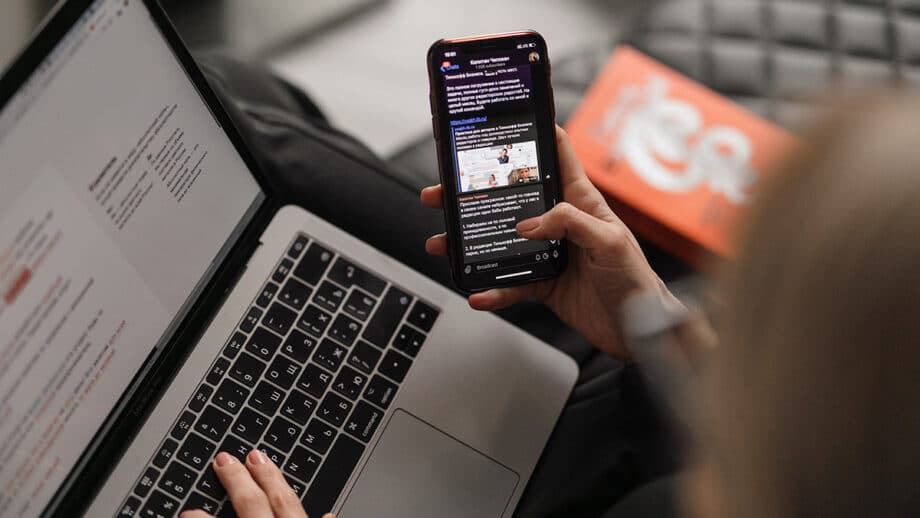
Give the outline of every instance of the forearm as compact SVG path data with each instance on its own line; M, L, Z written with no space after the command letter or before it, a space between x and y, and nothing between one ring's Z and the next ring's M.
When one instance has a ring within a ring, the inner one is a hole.
M622 325L627 347L635 361L642 371L653 394L678 420L681 425L691 427L700 414L698 397L700 378L711 353L717 345L717 338L708 320L701 311L688 309L669 293L665 296L655 292L644 292L631 295L622 306Z

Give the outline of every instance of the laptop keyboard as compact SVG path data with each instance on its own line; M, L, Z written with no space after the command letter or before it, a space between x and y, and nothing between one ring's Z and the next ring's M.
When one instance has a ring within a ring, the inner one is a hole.
M210 464L217 452L224 451L244 461L245 454L257 447L281 468L295 492L302 497L308 516L320 516L331 510L420 351L440 311L410 293L387 282L325 246L301 234L295 238L205 376L153 456L116 517L168 518L186 509L202 509L221 518L236 515Z

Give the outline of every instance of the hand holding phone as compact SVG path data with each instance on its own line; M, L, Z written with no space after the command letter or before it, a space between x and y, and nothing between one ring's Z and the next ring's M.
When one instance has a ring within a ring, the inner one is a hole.
M566 246L559 240L534 240L521 238L515 230L516 223L545 213L562 200L558 156L554 134L554 111L546 44L540 35L532 31L438 41L429 50L428 63L434 136L437 142L452 274L456 284L463 292L472 293L492 288L530 283L559 276L567 264Z
M556 127L556 139L559 152L562 193L566 200L535 220L525 220L517 225L523 238L539 240L567 240L570 258L569 267L556 278L524 285L494 289L470 295L469 302L474 309L492 311L505 308L523 300L535 298L544 302L560 319L580 333L597 348L619 358L629 357L620 325L620 309L627 296L639 290L662 296L662 304L680 305L651 268L632 233L613 212L600 192L588 179L564 131ZM432 208L443 208L444 189L439 185L424 189L421 193L422 204ZM448 254L448 241L444 234L430 237L425 246L429 254L443 256Z

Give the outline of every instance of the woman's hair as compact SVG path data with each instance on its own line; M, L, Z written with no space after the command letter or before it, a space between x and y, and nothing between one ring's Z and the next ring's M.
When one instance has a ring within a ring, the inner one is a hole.
M726 513L733 517L870 517L920 516L920 99L894 95L848 106L811 137L771 179L761 186L761 196L743 228L736 265L728 277L719 355L708 386L713 407L706 450L718 475Z

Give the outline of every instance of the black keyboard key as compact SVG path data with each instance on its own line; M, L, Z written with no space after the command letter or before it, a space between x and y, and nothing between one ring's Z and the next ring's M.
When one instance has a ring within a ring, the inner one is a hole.
M333 266L328 275L329 279L347 288L354 286L358 286L369 293L375 296L380 296L383 292L386 286L386 282L343 258L339 258Z
M395 287L390 287L364 332L363 337L369 342L382 348L387 346L407 311L412 300L411 296Z
M341 397L333 393L329 393L323 400L317 412L317 416L329 423L337 427L341 426L347 417L352 407L352 403Z
M277 294L279 287L278 285L272 282L268 282L260 293L255 304L264 309L270 304L276 294Z
M260 438L269 423L269 419L249 408L244 408L234 423L232 428L232 432L242 438L252 443L256 443Z
M262 310L256 307L251 307L240 325L240 329L247 333L252 332L262 316L263 312Z
M301 438L301 442L318 453L325 454L331 445L337 431L332 427L315 418L310 421L310 422Z
M287 389L291 387L301 372L301 366L293 361L280 355L275 357L268 369L265 377L270 381L285 389Z
M300 446L295 447L283 469L284 473L288 474L305 482L309 482L317 470L322 460L319 456Z
M366 374L371 374L382 356L383 353L363 340L359 340L348 359L348 364Z
M312 289L298 280L291 278L285 284L279 295L279 300L289 305L298 310L302 309L312 293Z
M297 325L298 328L317 337L321 337L331 322L332 316L324 311L313 305L308 305L298 320Z
M218 358L209 371L206 377L207 382L213 385L217 385L223 378L226 374L232 362L224 358Z
M263 443L258 446L257 449L266 455L274 464L280 468L284 463L286 458L283 454L272 448Z
M334 372L335 372L344 360L348 352L345 347L326 338L318 347L312 358L314 362Z
M297 319L297 313L279 303L274 303L266 313L262 321L263 324L270 329L282 335L286 334Z
M363 401L359 402L346 423L344 430L349 434L363 442L367 443L372 437L384 415L382 411Z
M218 388L213 398L213 403L220 408L235 415L238 412L249 395L250 391L241 385L229 379L225 379Z
M164 472L158 484L159 488L180 499L184 498L192 489L198 474L190 469L174 461Z
M419 300L413 306L407 318L407 321L427 333L431 330L439 314L438 310L435 309L423 302Z
M354 470L364 451L364 445L344 435L340 435L336 441L320 470L314 478L306 495L303 500L305 509L309 516L322 516L326 513L331 512L332 508L343 489L349 477Z
M130 495L117 513L116 518L134 518L139 516L141 503L140 499L139 499Z
M294 478L287 475L284 475L287 482L291 488L298 496L302 498L306 490L306 484Z
M284 392L268 383L262 380L254 390L249 402L250 406L268 416L272 416L280 405L284 396Z
M282 352L301 363L305 364L317 343L316 339L309 336L300 331L295 329L290 334L284 342L282 346Z
M332 375L313 364L308 364L296 386L316 398L321 397L332 380Z
M232 421L232 417L214 407L209 405L201 415L195 425L195 431L214 441L218 441L222 438Z
M363 322L366 321L376 304L376 299L365 294L355 289L347 300L343 309L344 312Z
M408 326L404 325L399 330L393 340L392 345L394 348L412 357L416 357L424 342L425 338L424 334Z
M387 409L396 395L398 386L378 375L375 375L368 384L363 397L383 409Z
M281 413L301 425L305 425L312 414L318 402L297 389L291 391L281 408Z
M259 327L252 336L246 346L246 350L265 361L269 361L271 359L281 343L282 339L265 328Z
M410 359L390 349L385 355L378 369L380 373L398 382L402 382L405 378L412 363Z
M416 331L408 325L402 325L399 329L393 338L392 343L393 347L401 351L406 348L413 335Z
M193 491L183 506L183 510L200 510L212 515L218 511L219 504L211 499L196 491Z
M187 407L196 412L201 412L201 410L211 397L214 392L214 389L207 385L200 385L198 390L189 402Z
M361 329L361 325L355 320L341 313L329 328L328 335L349 347L354 343Z
M240 382L249 387L253 387L259 379L262 373L266 369L266 364L250 354L242 353L230 369L230 377Z
M160 473L156 468L148 467L136 485L133 492L138 496L142 498L146 497L154 486L155 485Z
M183 413L177 421L170 433L173 438L179 441L183 440L183 439L192 426L195 421L195 415L189 411L184 411Z
M265 434L264 441L268 444L283 451L289 451L300 435L301 429L290 421L282 417L278 416L272 422Z
M322 277L334 257L333 253L315 242L313 242L309 247L294 272L294 275L309 284L315 286Z
M241 440L232 435L228 435L217 451L220 452L224 452L231 455L245 465L245 459L249 452L253 449L251 443L248 443Z
M306 248L308 243L308 238L299 234L289 249L287 255L293 259L297 260Z
M142 518L172 518L179 512L179 502L159 490L154 490L152 494L142 509L138 516Z
M284 282L285 279L291 271L294 266L293 261L287 259L283 259L277 267L272 276L272 280L279 284Z
M367 381L367 376L348 367L344 367L338 375L333 383L333 390L353 400L357 399L364 387Z
M209 465L208 467L199 479L199 480L195 487L204 494L218 501L222 500L226 496L226 492L216 475L213 469L213 466Z
M314 303L329 311L334 312L338 310L344 299L347 291L327 281L323 281L317 290L313 298Z
M193 433L189 435L176 457L189 466L197 470L202 469L210 460L215 451L215 444Z
M239 352L244 346L248 337L240 332L236 332L231 338L224 349L223 354L230 359L234 359Z
M178 448L179 444L177 441L167 438L155 455L152 461L153 465L161 469L165 467L172 458Z

